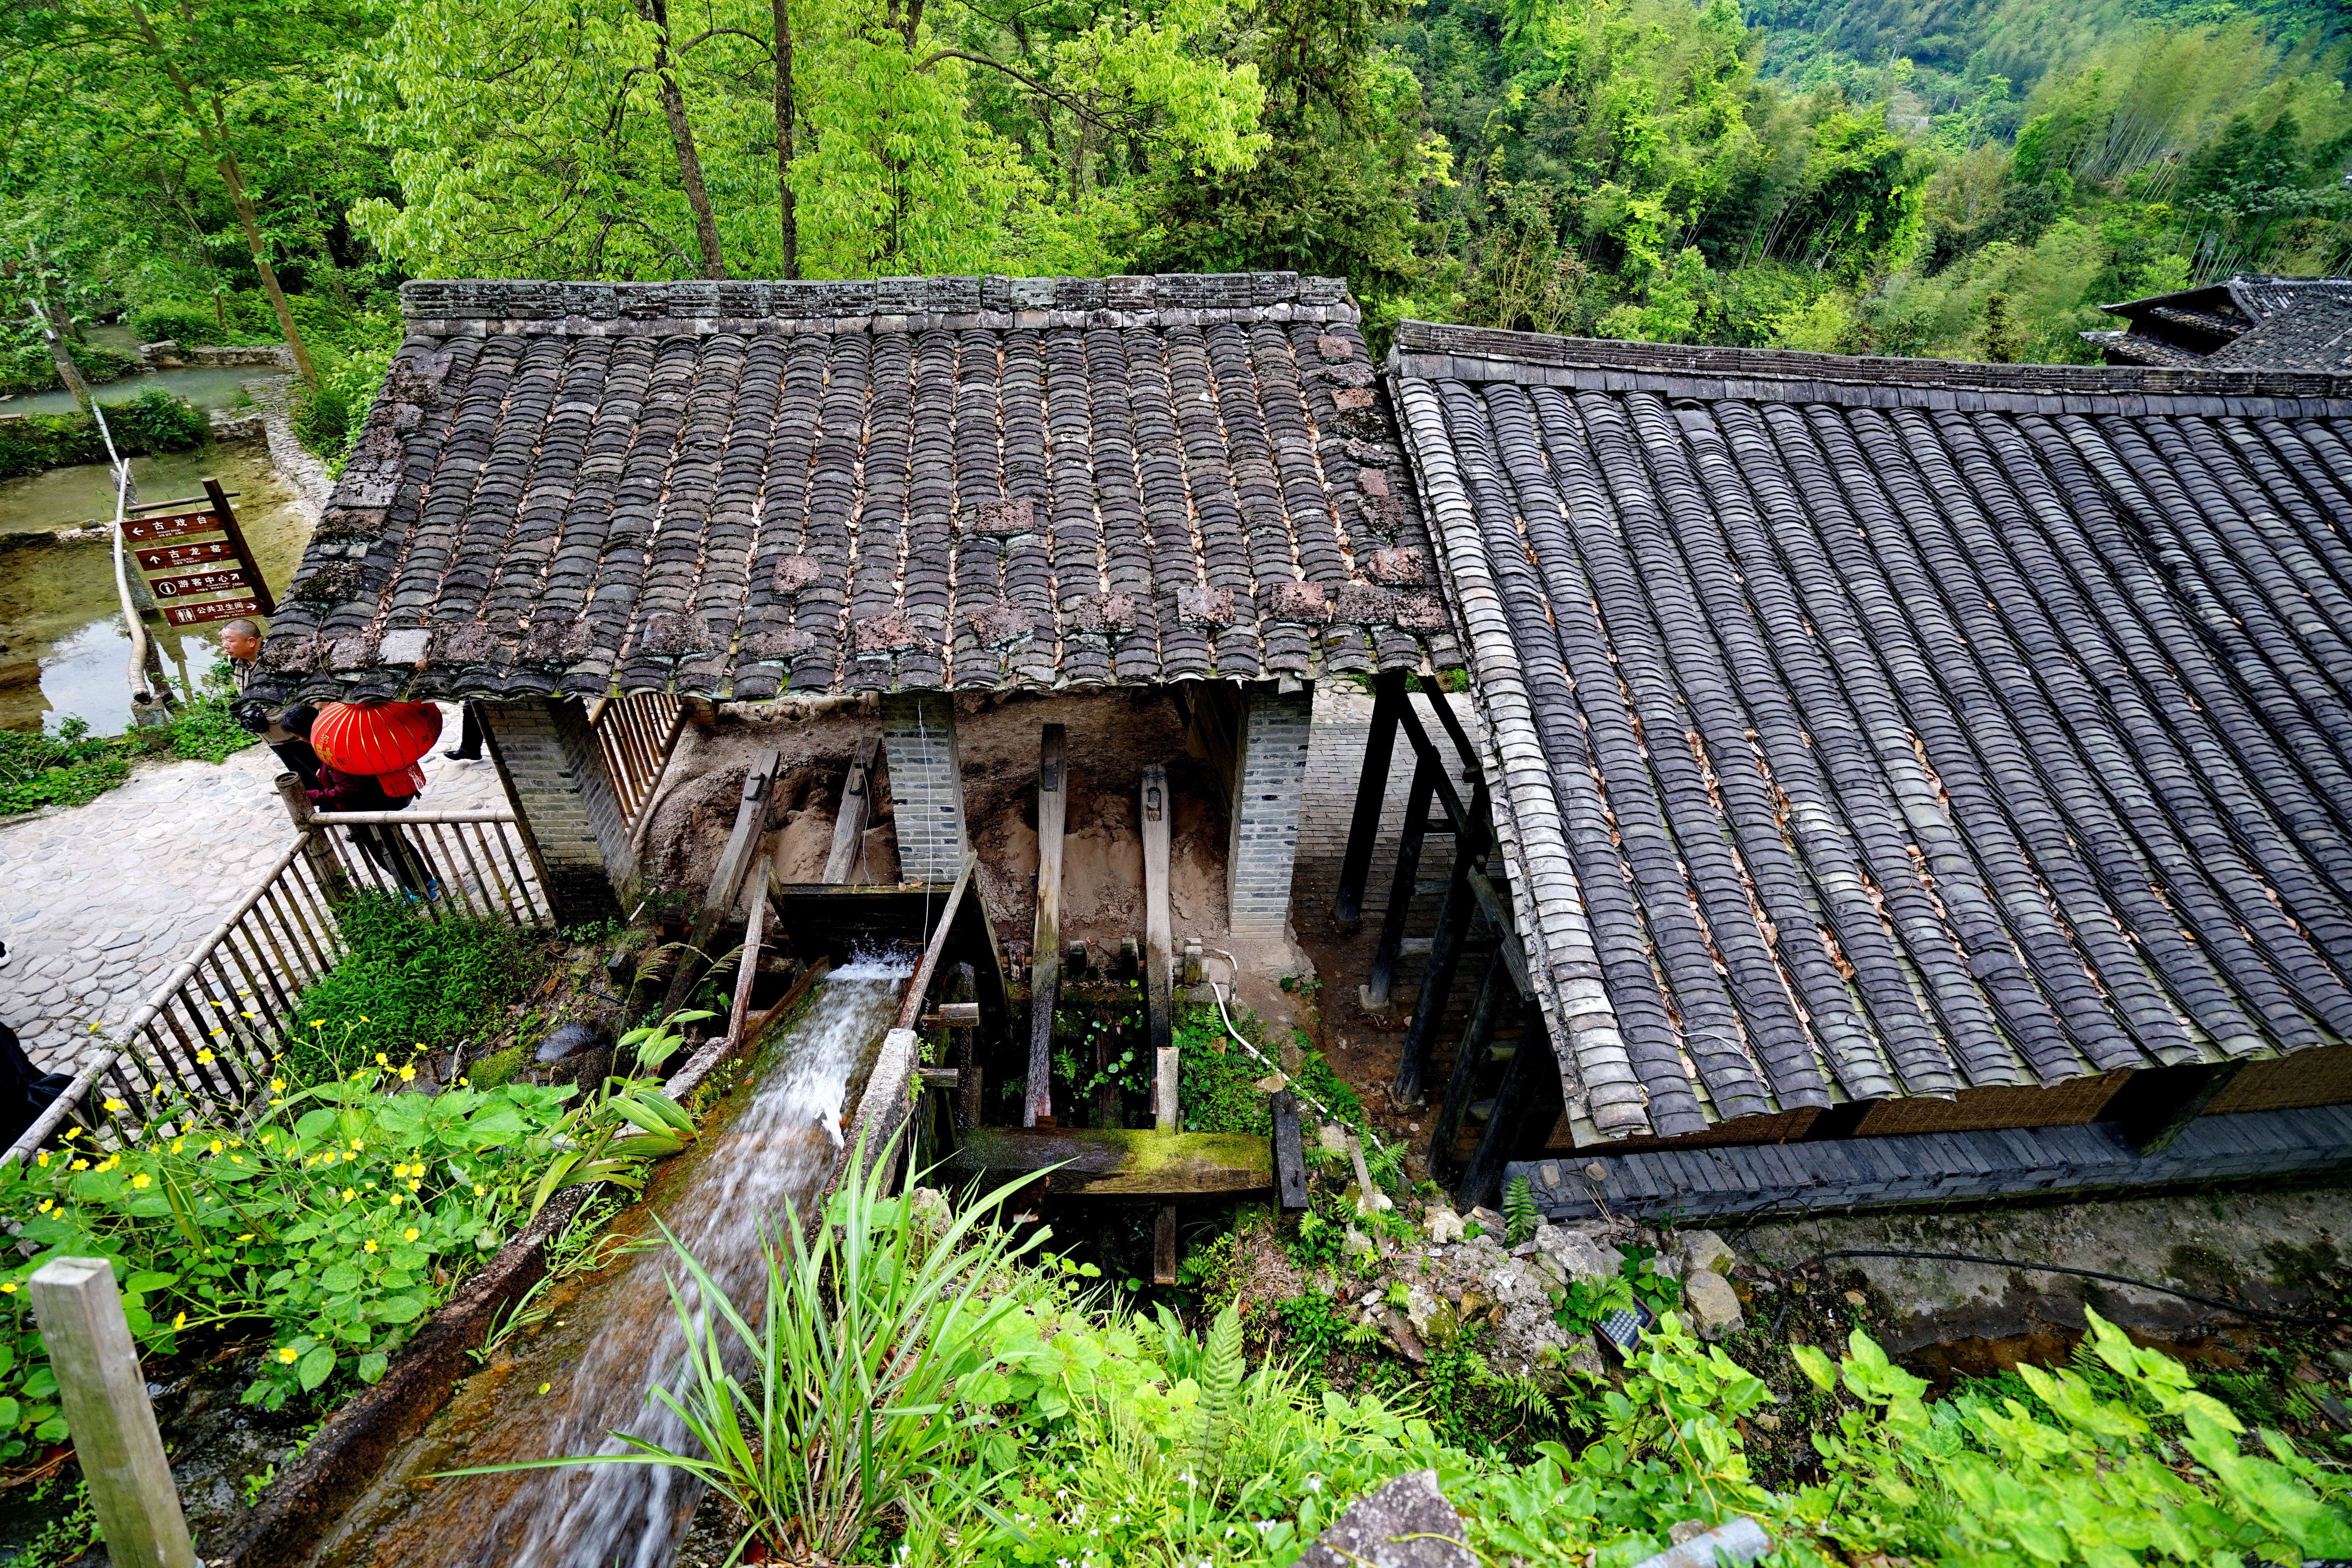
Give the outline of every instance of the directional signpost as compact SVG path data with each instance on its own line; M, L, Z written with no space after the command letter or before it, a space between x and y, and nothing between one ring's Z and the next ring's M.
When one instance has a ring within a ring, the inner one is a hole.
M205 496L138 509L121 523L125 542L132 551L141 574L168 625L178 626L274 613L274 600L239 527L227 496L216 480L204 480Z

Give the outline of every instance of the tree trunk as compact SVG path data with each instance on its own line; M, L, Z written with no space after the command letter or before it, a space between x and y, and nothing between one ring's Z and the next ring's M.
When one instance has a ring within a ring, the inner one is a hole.
M28 244L29 279L35 301L35 311L41 323L44 340L56 366L61 384L71 393L79 408L86 414L91 408L91 395L69 353L69 319L51 296L37 249Z
M684 99L669 63L669 28L665 0L635 0L640 16L657 28L654 72L664 113L671 132L685 192L693 216L704 277L722 280L727 275L718 232Z
M229 140L221 96L213 93L209 121L197 103L194 89L166 51L140 0L128 0L131 13L150 51L173 85L200 140L211 153L245 232L258 276L271 302L299 375L314 388L320 381L275 272L268 260L256 206L245 186L240 165Z
M793 47L789 0L772 0L776 75L775 105L780 219L782 253L780 277L793 280L800 277L795 194L790 170L794 156Z

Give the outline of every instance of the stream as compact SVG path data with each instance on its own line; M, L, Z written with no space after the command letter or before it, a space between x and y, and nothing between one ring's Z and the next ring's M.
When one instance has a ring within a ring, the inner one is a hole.
M105 464L68 467L0 482L0 728L32 731L58 717L79 716L100 733L117 732L130 726L129 638L122 624L107 538L59 542L55 531L95 521L111 524L114 502L112 478ZM260 442L244 442L131 459L140 499L161 501L199 494L203 479L215 478L236 498L231 502L269 584L281 592L292 575L311 529L290 488L279 479ZM176 692L185 695L212 666L217 628L206 626L168 630L152 612L146 618Z
M764 1047L751 1085L707 1120L705 1132L610 1229L633 1249L613 1266L567 1280L549 1293L547 1319L518 1334L457 1390L425 1433L398 1450L370 1490L325 1539L310 1561L322 1568L374 1568L428 1563L461 1568L663 1568L672 1561L704 1489L673 1469L636 1465L588 1465L493 1476L447 1477L453 1468L626 1450L608 1435L623 1428L677 1451L687 1445L677 1419L648 1398L649 1383L676 1377L685 1347L668 1292L679 1272L653 1220L657 1215L756 1323L765 1276L760 1238L782 1224L788 1202L805 1212L832 1177L837 1151L817 1119L855 1105L911 966L893 960L859 959L831 971L783 1037Z

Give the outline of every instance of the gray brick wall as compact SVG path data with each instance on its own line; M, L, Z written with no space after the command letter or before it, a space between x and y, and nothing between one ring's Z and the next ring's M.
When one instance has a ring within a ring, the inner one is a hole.
M621 913L619 889L634 877L630 835L582 702L550 697L532 700L481 703L489 741L560 925L585 924Z
M961 870L965 850L965 809L952 702L943 692L901 692L882 697L882 730L887 758L888 781L901 876L908 879L951 882Z
M1243 721L1236 749L1234 797L1228 883L1231 929L1238 934L1282 932L1287 917L1311 738L1312 689L1304 687L1285 694L1270 682L1245 688Z

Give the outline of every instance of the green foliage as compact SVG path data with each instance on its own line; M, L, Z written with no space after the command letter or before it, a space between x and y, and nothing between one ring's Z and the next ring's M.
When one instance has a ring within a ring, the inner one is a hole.
M0 346L0 393L14 394L51 390L63 385L42 324L27 320L9 322L5 346ZM136 360L103 347L68 338L67 353L86 384L103 384L120 379L139 368Z
M1532 1238L1541 1225L1541 1215L1533 1194L1530 1182L1525 1175L1513 1178L1507 1185L1504 1194L1504 1206L1507 1226L1507 1242L1509 1246L1516 1247Z
M0 479L14 478L58 467L106 462L106 445L93 417L79 412L56 415L26 415L0 424ZM105 404L117 450L127 457L189 449L208 439L208 424L204 416L160 387L147 389L136 398Z
M184 347L209 345L229 341L229 331L212 308L168 299L130 311L126 322L143 342L174 342Z
M118 447L131 449L150 452L184 450L200 445L209 437L209 422L205 415L184 400L157 385L127 401L105 405L110 428L114 432Z
M1563 1291L1554 1295L1554 1320L1559 1326L1580 1336L1591 1335L1611 1313L1633 1309L1637 1301L1660 1315L1676 1309L1681 1302L1681 1287L1677 1280L1655 1272L1652 1266L1653 1249L1635 1247L1624 1257L1617 1272L1600 1280L1571 1279Z
M48 805L79 805L128 780L131 761L166 752L176 757L216 763L254 742L254 737L236 723L229 712L235 695L225 664L216 662L199 694L181 706L168 725L107 737L90 735L87 721L70 715L58 721L57 729L36 731L0 731L0 816L31 811Z
M530 939L509 923L441 910L431 918L385 892L370 891L356 895L338 914L347 956L297 1000L294 1015L302 1041L288 1054L288 1064L299 1076L338 1077L386 1058L406 1061L415 1051L446 1048L479 1033L494 1015L522 994L538 972Z

